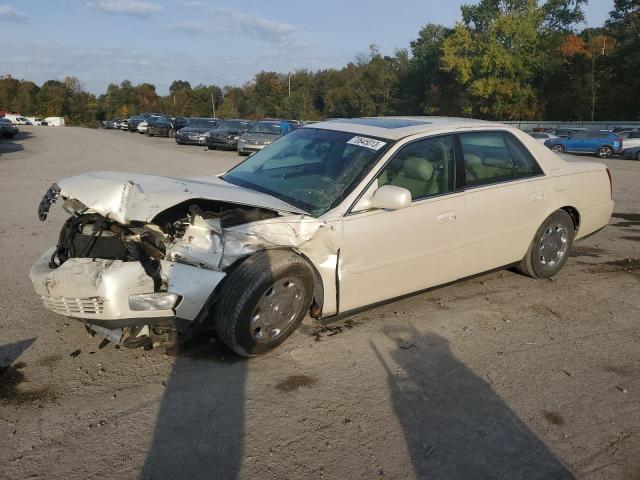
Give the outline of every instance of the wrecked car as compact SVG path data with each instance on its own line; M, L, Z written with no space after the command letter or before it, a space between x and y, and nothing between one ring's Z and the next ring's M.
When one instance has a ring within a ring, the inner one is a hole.
M221 176L188 179L112 172L89 173L59 181L47 191L37 211L42 221L57 201L70 215L61 228L57 245L44 253L29 272L36 292L50 311L82 320L95 331L118 342L132 344L160 329L174 329L181 333L210 329L235 352L244 356L258 355L282 343L308 314L317 319L338 315L504 266L516 266L524 273L537 278L553 277L566 262L574 241L605 227L612 212L611 177L605 166L594 162L564 160L521 131L501 124L461 119L426 117L334 120L306 126L284 136Z

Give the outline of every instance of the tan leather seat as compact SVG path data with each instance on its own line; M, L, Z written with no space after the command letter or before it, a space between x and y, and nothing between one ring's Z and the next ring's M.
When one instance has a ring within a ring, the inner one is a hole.
M386 170L381 176L379 180L379 185L390 184L408 189L411 193L413 199L421 198L438 193L438 186L434 179L434 166L429 160L419 157L410 157L405 159L399 171L392 179Z

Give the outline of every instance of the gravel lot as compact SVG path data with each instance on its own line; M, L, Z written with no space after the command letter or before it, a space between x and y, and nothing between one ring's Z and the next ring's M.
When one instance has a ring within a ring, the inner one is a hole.
M124 132L70 128L23 127L16 141L0 140L0 367L0 478L207 478L212 479L531 478L640 479L640 161L606 160L614 175L615 214L606 230L578 243L567 265L553 281L530 279L509 271L495 272L392 303L328 324L308 320L278 351L246 362L207 339L177 349L119 350L87 334L82 324L47 312L34 295L27 275L30 265L45 248L54 244L65 214L57 207L43 224L36 219L36 207L47 187L57 179L90 170L120 170L183 176L199 176L224 171L240 159L234 152L207 152L201 147L177 146L173 141Z

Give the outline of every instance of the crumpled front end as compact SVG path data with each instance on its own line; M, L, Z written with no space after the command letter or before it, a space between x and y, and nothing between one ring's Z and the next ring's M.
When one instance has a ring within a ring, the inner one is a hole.
M204 307L212 290L226 276L224 272L208 270L162 260L158 261L157 279L152 276L139 261L130 261L90 258L70 258L56 268L51 268L51 259L56 249L49 249L31 267L30 276L36 293L41 296L44 306L55 313L81 319L87 323L108 328L118 328L142 325L168 325L182 327L195 320Z
M246 193L236 187L221 186L219 182L189 181L152 177L153 183L141 184L130 178L117 185L114 173L86 175L83 189L79 177L52 185L38 208L39 219L45 220L52 205L61 199L65 210L71 215L61 229L57 247L45 252L31 268L30 276L35 290L49 310L62 315L81 319L87 324L104 329L103 335L124 328L144 326L171 326L183 330L204 324L211 314L216 300L214 293L237 261L259 251L272 248L289 248L307 257L316 269L318 284L314 297L316 312L331 314L336 310L335 270L337 262L337 232L332 224L295 212L279 210L278 199L265 199L252 192Z

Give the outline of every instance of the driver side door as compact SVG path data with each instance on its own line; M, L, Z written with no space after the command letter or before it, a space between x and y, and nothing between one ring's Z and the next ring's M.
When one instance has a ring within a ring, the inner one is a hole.
M394 185L411 191L412 203L407 207L396 210L371 209L348 213L343 220L343 240L339 261L339 312L343 312L421 290L458 279L463 271L462 250L464 246L463 226L465 201L463 192L455 189L454 136L445 135L420 139L403 146L381 170L376 180L377 186Z

